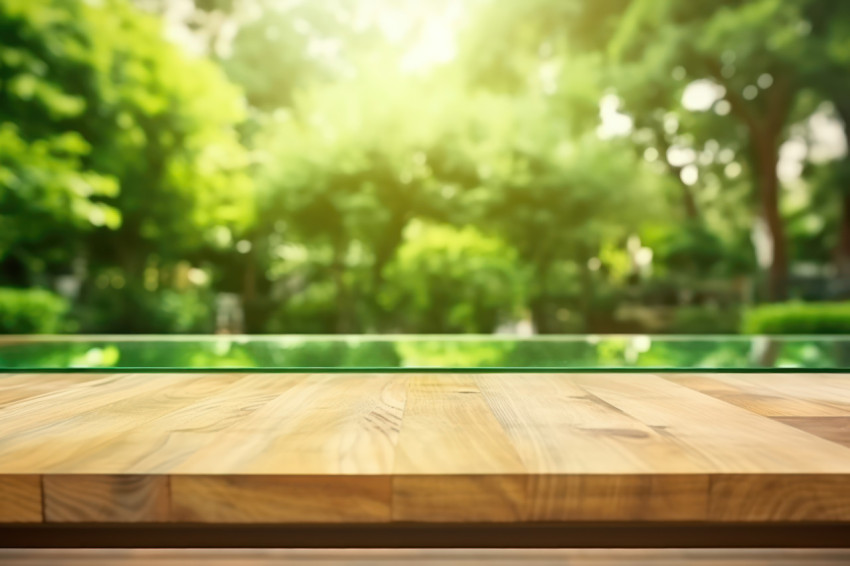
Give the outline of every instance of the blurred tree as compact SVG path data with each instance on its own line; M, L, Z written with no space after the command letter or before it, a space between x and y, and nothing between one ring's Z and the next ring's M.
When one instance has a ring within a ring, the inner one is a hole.
M350 58L357 52L355 44L362 36L351 24L355 17L356 4L339 0L299 1L284 4L270 0L259 0L256 5L243 19L233 40L229 55L223 59L223 65L231 79L244 87L249 103L256 108L267 111L290 105L299 90L354 72L354 66Z
M97 226L116 227L120 222L119 212L102 199L116 195L118 185L115 176L92 165L92 157L99 149L77 131L76 126L90 104L84 93L67 88L91 78L92 73L82 13L87 10L81 5L46 6L24 0L3 0L0 4L0 97L0 277L4 283L18 285L45 283L44 276L64 268L79 249L81 233Z
M274 257L290 243L302 243L315 251L324 248L328 253L312 253L313 257L325 263L321 269L334 284L338 318L335 327L337 331L352 331L357 303L373 308L384 281L384 268L392 259L401 242L404 228L414 217L440 209L441 193L449 185L434 178L429 158L430 151L438 145L445 120L442 116L442 105L433 100L428 103L418 94L419 82L396 83L393 77L375 76L361 79L360 88L353 90L347 85L313 91L297 100L293 114L278 112L270 120L257 142L263 151L265 165L258 176L261 232L270 235L268 257ZM411 120L406 106L418 98L423 102L420 115ZM447 89L441 102L450 105L453 94ZM358 272L362 275L353 281L351 275Z
M125 0L109 0L94 4L80 0L33 2L2 0L3 41L0 85L3 156L3 199L14 212L15 223L4 237L34 242L52 238L67 247L79 240L68 226L72 222L94 225L82 248L94 273L102 267L120 267L119 288L142 286L148 261L155 255L162 263L173 264L202 247L220 245L221 235L243 228L252 210L250 179L246 176L247 154L239 143L234 127L243 116L238 91L226 82L221 71L207 61L191 57L164 39L157 20L134 9ZM119 294L130 302L139 294L128 288ZM27 245L14 245L15 254L26 254ZM143 304L129 314L143 317ZM126 317L126 324L132 326L133 315Z
M810 0L805 4L805 13L811 29L811 39L807 42L806 63L802 68L803 79L832 104L844 127L846 147L850 148L850 77L847 71L850 66L850 4L843 2L829 2ZM850 279L850 152L845 151L844 159L832 165L828 180L830 186L838 189L840 217L836 244L834 250L836 267L843 278Z
M82 85L89 103L86 114L80 116L77 130L98 149L91 165L118 178L121 190L110 202L124 213L120 228L106 240L99 235L93 246L102 261L123 267L128 278L141 281L148 257L155 252L164 261L175 261L201 246L222 244L222 233L239 230L249 220L252 207L251 187L246 172L249 157L240 144L234 127L243 116L238 91L226 82L220 70L203 59L195 59L164 39L156 20L129 7L124 1L112 0L105 7L88 10L93 67L92 80Z
M564 131L568 126L550 114L544 100L526 98L501 104L481 116L491 123L483 137L488 141L473 155L481 170L482 183L466 195L468 206L478 212L478 221L516 247L523 262L530 267L533 274L529 296L534 322L539 332L556 331L551 322L556 306L553 302L555 267L559 262L574 262L579 268L582 310L586 310L592 301L593 288L591 267L604 243L623 240L658 212L649 196L651 173L644 169L628 148L614 142L600 140L593 131L580 136L570 136Z
M470 226L460 229L442 225L429 225L415 221L406 229L404 242L394 261L389 267L387 276L390 283L381 298L389 312L395 313L396 328L402 330L413 328L422 333L492 333L501 322L515 320L524 303L525 274L514 250L496 238L485 236Z
M539 332L556 332L560 327L554 316L559 309L553 297L564 294L568 280L578 273L580 290L576 305L588 321L595 287L591 268L604 244L623 240L658 210L655 206L666 187L662 178L643 167L622 138L632 127L609 132L600 121L600 102L605 98L607 78L600 52L617 23L610 16L626 4L621 0L608 0L592 5L578 1L535 0L520 3L482 2L460 52L470 91L483 89L495 94L488 107L481 108L476 129L482 133L480 147L474 158L482 178L471 197L473 209L477 207L480 222L516 246L523 261L533 268L529 300L535 325Z
M255 0L129 0L135 5L145 11L155 14L162 20L169 38L191 52L212 57L220 57L230 52L233 37L242 23L248 16L256 4Z
M69 330L65 317L69 308L68 300L42 289L20 289L0 288L0 334L56 333Z
M824 273L833 252L840 270L850 274L850 160L818 162L811 155L799 181L778 182L780 145L810 148L812 115L841 116L850 140L850 107L846 102L850 7L822 0L594 0L469 1L319 0L0 0L0 285L63 288L81 329L89 331L204 331L212 329L214 296L226 293L231 310L244 306L249 332L489 331L505 316L532 316L539 332L624 329L616 314L631 305L725 304L743 295L756 268L752 244L754 208L765 221L774 244L769 293L776 299L785 293L788 265L793 260L796 273ZM709 319L694 310L689 325L707 324ZM83 280L79 294L67 279Z
M531 310L536 329L543 333L557 331L550 321L558 306L551 301L559 284L554 268L561 262L573 262L578 267L579 289L578 309L588 320L595 293L594 275L600 250L606 242L624 242L629 235L639 232L644 222L650 221L658 211L647 198L644 182L647 177L625 147L618 152L614 146L602 144L589 137L574 144L558 146L548 155L541 151L529 152L517 151L510 158L509 171L493 180L491 192L485 199L483 223L492 226L519 250L520 257L533 268L534 278L531 283L530 296Z
M769 299L778 300L786 297L789 259L787 239L780 209L780 186L777 170L779 151L801 87L801 69L807 64L805 42L810 29L803 12L807 0L705 1L683 3L672 0L634 0L624 15L610 49L623 66L644 89L629 88L622 91L627 100L636 93L638 101L657 100L661 108L669 108L671 97L678 98L686 86L699 82L708 91L715 90L717 99L709 102L720 122L728 115L731 130L746 143L762 214L772 241L772 257L769 269ZM644 112L648 109L640 101L636 113Z

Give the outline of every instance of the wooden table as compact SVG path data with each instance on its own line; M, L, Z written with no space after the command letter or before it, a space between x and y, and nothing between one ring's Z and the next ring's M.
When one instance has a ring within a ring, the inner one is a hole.
M621 546L850 546L850 376L841 374L278 374L266 373L146 374L0 374L0 545L11 546Z

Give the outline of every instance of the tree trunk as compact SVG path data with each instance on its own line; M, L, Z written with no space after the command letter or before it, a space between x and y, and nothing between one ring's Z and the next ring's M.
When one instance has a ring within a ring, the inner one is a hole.
M540 296L531 300L530 305L531 316L535 331L538 334L547 334L551 333L549 318L550 313L548 297Z
M257 297L257 280L256 251L255 249L256 243L252 241L252 247L244 257L244 266L242 292L242 299L244 304L253 303Z
M333 262L331 267L332 277L336 290L336 325L335 332L339 334L351 333L351 298L348 292L348 287L345 282L345 264L344 259L345 251L342 245L338 244L334 246L334 253Z
M726 84L720 63L715 60L706 60L707 67L717 81L726 88L726 98L729 102L733 113L747 128L763 217L766 223L773 247L773 258L769 267L767 297L769 301L781 301L788 297L788 279L789 263L788 246L779 207L779 197L780 185L777 170L781 137L798 90L793 74L786 69L776 74L774 86L764 92L757 110L743 98L733 86Z
M757 180L763 217L766 223L772 242L773 250L772 259L768 273L767 299L772 302L785 300L788 295L788 276L789 264L788 247L783 223L779 207L779 196L780 186L777 172L778 154L778 138L773 136L767 136L767 139L754 139Z
M681 190L682 202L686 218L690 221L698 221L700 217L699 209L691 187L684 182L681 177L683 168L672 164L668 161L667 154L671 146L665 138L663 132L657 132L662 157L671 175L675 177L678 184Z
M687 220L695 221L699 220L699 211L691 189L692 188L683 182L680 177L680 185L682 189L683 203Z
M835 251L835 261L837 272L842 279L850 279L850 187L839 187L842 191L840 209L841 213L838 242ZM846 142L850 146L850 103L843 99L835 101L835 107L843 123L843 128ZM843 169L850 172L850 153L844 157ZM846 180L846 175L841 177Z
M254 333L255 332L261 332L266 321L265 317L258 317L259 314L264 314L269 309L263 309L257 308L258 298L257 284L258 285L256 243L255 238L250 238L252 246L248 253L242 256L244 268L243 274L241 300L243 315L242 332Z
M589 263L591 256L590 247L583 245L580 248L579 258L581 301L581 311L584 331L587 332L592 325L594 294L594 288L593 275L590 269Z
M379 313L382 319L384 314L379 301L381 294L385 284L385 276L384 271L386 267L393 259L398 249L402 242L404 230L407 224L407 217L396 216L389 224L383 234L383 238L378 244L375 255L375 259L371 268L372 274L371 302L375 313Z
M835 252L835 262L838 275L843 279L850 279L850 192L845 191L841 197L841 206L840 204L841 215L839 231L839 236Z
M551 302L546 284L549 270L549 265L547 261L537 263L535 274L538 280L537 284L540 290L536 297L532 298L530 302L530 308L532 320L537 334L547 334L553 332L551 322Z

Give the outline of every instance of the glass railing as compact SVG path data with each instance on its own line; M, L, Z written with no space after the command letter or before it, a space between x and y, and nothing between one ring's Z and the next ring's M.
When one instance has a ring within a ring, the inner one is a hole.
M291 372L308 371L346 372L455 371L536 371L541 372L598 371L796 371L805 370L832 371L850 370L850 337L655 336L634 335L513 337L509 336L390 336L370 335L348 336L13 336L0 337L0 372L94 371L202 371L230 370Z

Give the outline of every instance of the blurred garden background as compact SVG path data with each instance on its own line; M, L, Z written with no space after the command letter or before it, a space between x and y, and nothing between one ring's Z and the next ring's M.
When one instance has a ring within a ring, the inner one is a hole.
M530 333L849 333L850 322L850 1L811 0L0 0L0 333Z

